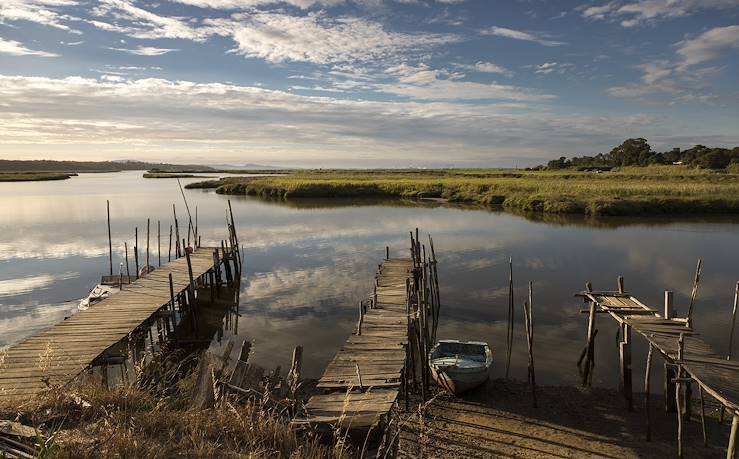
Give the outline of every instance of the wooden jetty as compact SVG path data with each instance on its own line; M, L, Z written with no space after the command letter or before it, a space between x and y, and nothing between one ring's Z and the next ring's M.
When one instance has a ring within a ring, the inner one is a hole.
M355 330L329 364L317 385L318 393L310 398L305 408L305 415L295 419L292 425L336 426L353 429L375 427L395 405L402 388L407 402L410 376L415 386L417 367L428 388L428 378L422 375L427 372L426 355L438 315L438 298L435 256L426 259L425 248L418 243L418 229L415 238L411 232L410 258L390 258L388 247L386 258L378 268L373 289L368 300L359 304L359 320Z
M700 392L701 406L701 421L704 433L704 441L707 442L703 394L708 394L720 402L733 418L727 458L734 458L739 424L739 364L715 353L710 347L690 325L690 318L673 318L672 292L665 292L664 311L659 311L646 305L623 290L623 279L619 277L619 290L594 292L589 289L577 294L589 303L588 339L583 353L584 363L584 382L588 383L593 369L594 341L596 316L600 313L608 314L617 321L620 327L619 355L620 359L620 376L619 387L623 391L628 409L633 409L631 355L632 330L646 338L650 348L648 357L644 391L647 395L650 390L649 373L652 361L652 350L656 350L665 359L665 401L674 400L678 411L678 455L682 457L682 437L683 423L690 418L691 383L697 384ZM650 432L649 419L647 415L647 440ZM645 400L648 412L649 396Z
M37 335L0 352L0 399L31 397L51 387L65 386L90 367L111 348L143 327L151 327L163 319L166 329L175 328L176 308L197 314L197 293L199 287L210 286L212 294L222 282L223 270L229 286L240 276L241 264L238 242L232 220L229 226L229 242L221 241L220 247L189 247L182 241L182 256L137 279L126 277L130 283L120 282L121 291L77 313Z

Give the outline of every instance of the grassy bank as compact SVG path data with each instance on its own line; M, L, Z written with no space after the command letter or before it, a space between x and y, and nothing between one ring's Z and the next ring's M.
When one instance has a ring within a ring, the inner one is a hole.
M188 173L164 172L147 172L143 174L143 178L155 178L153 179L161 178L204 178L204 176L198 176L194 174Z
M466 202L525 211L598 215L681 214L704 213L739 213L739 174L695 169L679 166L622 168L609 172L481 170L333 171L295 172L284 176L245 178L229 178L188 186L215 188L221 194L242 194L286 198L382 197L422 198L436 198L456 202Z
M76 173L61 173L39 172L2 172L0 175L0 182L10 182L33 181L65 180L77 175Z

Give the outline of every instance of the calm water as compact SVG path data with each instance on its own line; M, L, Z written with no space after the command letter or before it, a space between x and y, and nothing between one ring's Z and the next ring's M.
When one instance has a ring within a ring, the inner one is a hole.
M621 219L591 221L557 218L540 221L506 213L428 205L417 207L396 202L342 202L310 201L283 203L231 196L237 228L245 257L238 334L255 342L254 360L268 366L288 366L293 346L303 344L306 376L318 376L354 327L358 301L367 297L375 270L388 244L393 254L407 253L408 230L418 227L433 234L439 260L442 307L439 337L483 340L493 344L498 360L494 373L501 375L506 329L508 256L513 256L516 291L517 334L512 365L513 376L526 379L526 353L520 309L528 280L534 282L534 315L537 380L542 384L573 384L579 381L575 362L585 340L586 316L578 313L582 305L573 295L590 279L596 289L615 289L617 275L625 275L627 290L654 307L661 308L663 289L674 289L677 312L686 311L697 257L703 257L704 269L695 310L695 326L714 348L725 354L735 281L739 278L739 221L728 219L670 221ZM145 247L146 217L153 219L152 258L156 264L156 221L161 219L165 260L174 202L182 223L186 212L175 180L143 180L140 171L110 174L89 174L58 182L0 183L0 347L16 343L63 319L108 269L105 200L110 199L115 267L122 260L124 240L133 246L134 226L139 228L140 247ZM203 245L224 239L227 199L211 191L185 190L192 211L196 205ZM616 324L600 316L594 385L615 386L617 376ZM638 346L634 353L635 386L644 368L644 346Z

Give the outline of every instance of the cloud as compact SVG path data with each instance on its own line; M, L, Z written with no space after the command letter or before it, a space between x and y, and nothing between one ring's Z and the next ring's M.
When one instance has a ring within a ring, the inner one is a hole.
M431 92L449 89L463 95L467 90L477 98L481 90L485 96L498 97L501 90L508 102L479 105L441 100L432 102L355 100L301 95L249 86L220 83L200 83L154 78L107 80L73 76L65 78L0 76L0 135L4 146L22 156L25 151L43 151L50 155L74 155L80 158L127 157L168 158L175 154L190 161L218 158L225 160L243 160L246 151L251 160L268 161L278 158L300 164L351 165L406 165L415 158L427 164L435 162L489 165L501 157L547 157L551 151L596 150L619 141L630 128L650 126L643 135L661 127L653 120L645 121L644 117L592 117L523 108L519 102L510 100L518 89L456 85L457 81L418 83L417 93L413 93L411 84L398 82L399 91L419 100L436 99ZM524 98L536 97L521 89Z
M141 56L158 56L173 52L179 51L178 49L162 48L153 47L147 46L139 46L135 49L121 48L107 48L113 50Z
M342 0L169 0L175 2L204 8L221 9L246 9L251 7L278 4L286 4L303 9L307 9L316 6L331 7L345 2Z
M601 5L593 6L584 5L578 8L584 18L615 21L620 19L622 27L632 27L663 19L686 16L702 9L738 9L739 5L735 0L639 0L635 1L610 1Z
M719 73L721 69L716 67L695 68L709 61L717 59L726 51L739 49L739 26L728 26L715 28L707 31L694 38L685 40L675 44L677 58L673 60L662 59L637 66L643 73L640 83L611 87L607 89L608 94L618 97L634 98L657 94L671 94L673 102L691 102L714 103L722 101L721 97L711 91L707 80Z
M0 23L11 21L28 21L64 30L70 31L71 29L63 22L70 17L57 13L58 7L74 6L79 3L75 0L3 0L0 3Z
M534 42L541 44L541 45L554 47L566 44L567 43L552 40L534 33L500 27L494 26L480 32L484 35L493 35L518 40Z
M11 40L6 40L0 37L0 54L5 54L17 56L28 56L51 57L58 57L58 54L41 51L37 51L29 49L19 42Z
M725 27L718 27L703 33L695 38L682 41L677 44L677 53L681 59L680 67L681 69L700 64L704 62L718 58L722 52L729 50L735 50L739 49L739 24Z
M464 64L456 64L455 67L463 69L483 73L500 74L504 75L508 77L512 77L514 73L510 70L506 68L493 63L491 62L479 61L472 65Z
M182 18L162 16L134 5L133 0L100 0L98 6L91 11L94 16L112 19L112 23L101 20L87 20L90 24L102 30L120 33L136 38L143 39L170 38L183 39L195 41L205 41L209 35L203 30L194 26L186 19Z
M544 75L552 73L564 74L568 70L574 67L574 65L569 63L548 62L543 64L537 65L534 66L536 74L542 74Z
M345 62L378 60L397 56L402 53L419 52L438 45L456 42L461 38L454 35L421 33L410 34L387 31L378 23L357 17L330 17L321 12L299 17L281 13L252 11L248 14L234 14L228 19L209 19L204 21L208 26L208 33L230 37L238 44L234 52L249 57L261 58L269 62L277 63L287 61L323 64Z

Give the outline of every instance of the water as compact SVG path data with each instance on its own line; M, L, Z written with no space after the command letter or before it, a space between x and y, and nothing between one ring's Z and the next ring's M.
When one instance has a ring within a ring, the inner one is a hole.
M553 217L534 219L507 213L429 204L415 206L396 201L328 201L272 202L250 197L230 197L245 259L237 335L254 341L253 361L269 367L288 367L293 346L304 345L304 375L317 377L356 325L358 302L368 296L376 268L390 245L392 255L406 255L410 228L432 231L439 261L442 307L439 337L487 341L495 348L495 377L503 374L506 329L508 257L513 256L517 323L511 375L526 379L526 347L521 317L527 281L533 281L536 370L539 384L576 384L579 378L575 362L585 341L586 316L578 312L584 305L572 295L591 281L596 289L615 289L617 275L625 276L626 289L654 308L661 309L664 288L674 290L677 313L686 312L697 258L703 257L704 269L694 316L695 327L716 350L725 353L739 256L739 233L736 219L589 219ZM63 319L109 269L105 201L110 199L115 271L123 256L123 241L133 246L134 226L138 226L140 251L145 249L146 217L152 218L151 260L157 264L156 221L162 221L162 252L166 261L173 202L182 228L186 212L175 179L141 179L141 172L86 174L60 182L0 183L0 347L16 343ZM206 190L185 190L193 216L197 205L199 228L204 245L226 238L225 222L228 197ZM594 384L613 388L617 381L616 325L612 319L599 315ZM646 352L641 338L635 338L634 361L635 387L639 387Z

